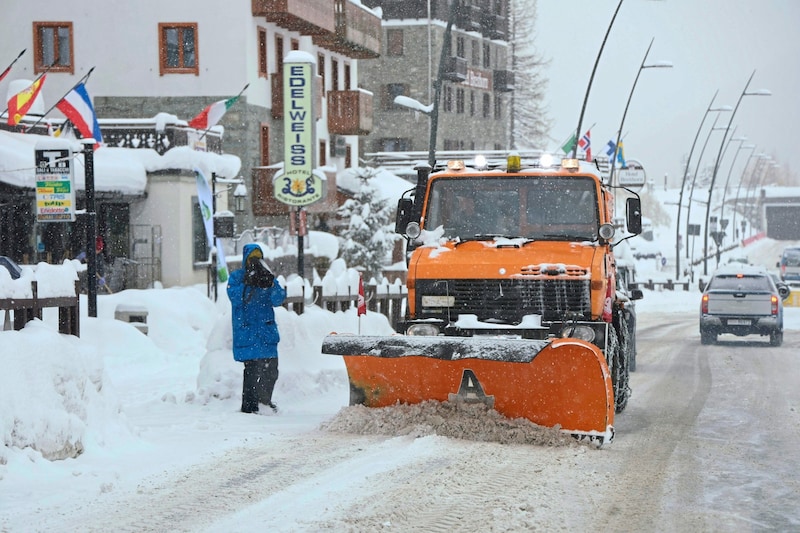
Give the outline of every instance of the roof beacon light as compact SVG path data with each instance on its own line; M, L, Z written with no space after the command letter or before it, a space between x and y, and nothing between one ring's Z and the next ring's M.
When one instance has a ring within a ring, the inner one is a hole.
M552 154L545 153L540 156L539 163L540 168L546 169L550 168L553 164L553 158Z
M518 152L511 152L507 157L507 172L519 172L521 169L521 158Z
M447 163L447 169L451 171L465 170L465 165L463 160L449 160Z
M488 167L487 163L487 159L484 155L480 154L479 154L475 156L474 163L475 168L479 170L486 170Z
M566 170L577 171L580 167L579 160L576 158L566 158L561 160L561 165L562 169Z

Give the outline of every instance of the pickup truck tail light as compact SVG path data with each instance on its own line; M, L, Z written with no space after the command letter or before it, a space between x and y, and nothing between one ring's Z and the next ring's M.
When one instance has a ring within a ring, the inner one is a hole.
M701 313L706 314L708 313L708 303L709 297L706 293L702 296L701 305Z
M771 314L773 315L777 315L778 313L778 308L779 300L778 296L772 294L771 299Z

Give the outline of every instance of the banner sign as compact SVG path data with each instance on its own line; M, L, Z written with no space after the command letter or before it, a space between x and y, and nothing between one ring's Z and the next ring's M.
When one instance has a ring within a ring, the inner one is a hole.
M285 156L283 173L275 177L273 184L275 198L282 203L292 206L305 206L321 200L324 196L325 181L319 174L314 172L316 159L315 140L315 128L316 124L314 80L314 58L309 54L298 51L291 51L285 58L283 75Z
M35 150L36 204L36 222L74 222L76 218L75 208L76 204L72 158L73 154L68 141L53 139L48 139L37 142Z

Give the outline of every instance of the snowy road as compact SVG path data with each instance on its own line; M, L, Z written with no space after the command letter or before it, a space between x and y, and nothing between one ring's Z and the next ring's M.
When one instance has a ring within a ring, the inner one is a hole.
M250 529L277 531L561 531L590 529L601 531L787 531L800 529L800 482L797 477L800 396L796 376L800 375L800 331L787 331L783 347L768 347L766 339L723 337L717 346L701 346L695 316L649 314L640 318L638 371L632 375L633 396L627 410L616 418L616 441L600 450L572 442L551 446L468 441L433 435L380 436L334 433L323 430L305 434L278 435L210 457L205 463L147 478L133 491L116 491L94 501L76 496L74 507L53 513L42 523L86 531L152 531L232 531Z

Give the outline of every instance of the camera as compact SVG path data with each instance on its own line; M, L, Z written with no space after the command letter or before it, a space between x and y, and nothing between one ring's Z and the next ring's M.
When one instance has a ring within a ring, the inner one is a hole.
M268 288L272 287L274 280L274 275L263 258L252 258L247 261L245 269L244 284L260 288Z

